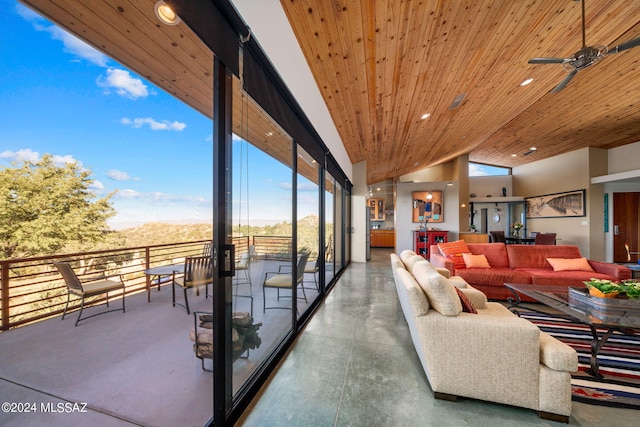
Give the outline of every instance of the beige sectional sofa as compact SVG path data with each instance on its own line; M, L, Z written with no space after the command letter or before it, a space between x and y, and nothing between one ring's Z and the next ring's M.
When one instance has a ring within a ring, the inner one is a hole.
M541 331L529 321L519 318L499 303L487 302L486 296L458 277L448 277L448 272L436 270L430 263L411 251L403 251L401 257L391 253L391 265L404 316L409 326L412 339L423 368L436 398L455 400L460 396L534 409L543 418L567 423L571 412L571 373L578 369L577 353L572 348ZM456 287L476 309L477 313L463 312L461 300Z

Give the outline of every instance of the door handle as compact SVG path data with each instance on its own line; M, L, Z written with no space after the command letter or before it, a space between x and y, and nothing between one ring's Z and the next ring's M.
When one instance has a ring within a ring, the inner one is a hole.
M224 245L224 261L223 276L227 277L231 277L235 276L235 245Z

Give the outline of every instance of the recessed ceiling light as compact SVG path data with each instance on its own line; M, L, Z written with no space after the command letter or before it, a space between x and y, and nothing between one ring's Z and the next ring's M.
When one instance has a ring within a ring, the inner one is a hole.
M532 151L536 151L538 149L536 147L532 147L528 150Z
M525 80L519 85L521 86L525 86L529 84L535 79L532 78L530 78Z
M154 7L155 13L159 20L161 20L164 24L173 26L178 24L181 22L181 18L166 4L164 0L160 0L156 2Z
M381 191L381 189L382 188L378 187L377 186L376 191Z
M517 157L517 154L512 154L511 157Z
M414 166L418 166L420 163L419 162L415 162L414 165Z
M273 134L273 132L267 132L266 135L268 136L272 136Z
M423 120L428 118L429 116L430 118L430 114L428 113L426 113L422 115L421 118Z

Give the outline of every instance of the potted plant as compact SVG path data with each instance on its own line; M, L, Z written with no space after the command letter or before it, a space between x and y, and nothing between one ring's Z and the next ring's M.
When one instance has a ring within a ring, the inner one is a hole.
M640 283L633 279L627 279L629 280L624 280L621 286L623 290L626 294L629 299L640 299Z
M598 279L592 278L588 281L582 282L588 287L590 295L602 298L614 298L625 289L619 284L606 279Z

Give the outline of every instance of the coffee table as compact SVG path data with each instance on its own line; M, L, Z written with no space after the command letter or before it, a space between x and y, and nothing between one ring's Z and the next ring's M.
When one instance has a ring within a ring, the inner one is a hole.
M519 309L537 311L536 309L520 306L520 294L525 295L568 316L578 322L589 326L593 338L591 342L591 349L590 368L586 371L594 377L601 378L597 357L602 347L616 330L629 335L635 335L640 328L640 310L632 310L604 316L599 311L596 315L596 310L588 307L571 304L569 300L569 291L568 287L521 284L504 284L514 294L515 299L509 309L519 316ZM603 335L598 333L598 328L607 330Z

